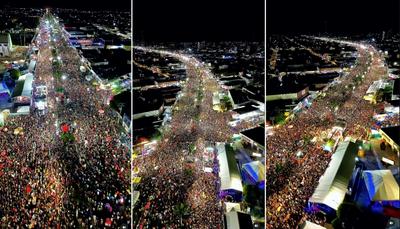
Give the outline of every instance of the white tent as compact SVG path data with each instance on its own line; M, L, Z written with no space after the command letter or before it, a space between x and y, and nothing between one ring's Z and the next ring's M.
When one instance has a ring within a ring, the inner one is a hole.
M251 216L248 214L234 210L226 213L225 214L226 224L226 228L233 229L239 229L244 228L242 229L252 228L252 223Z
M229 202L225 202L226 212L236 211L240 211L240 204L238 203Z
M214 93L213 96L213 105L221 104L220 103L220 102L218 93Z
M16 112L17 114L26 115L30 113L30 106L20 106L17 108L17 112Z
M344 141L339 144L335 152L332 157L328 167L323 175L319 178L319 183L313 194L309 200L310 203L323 204L335 210L337 210L339 206L343 201L346 193L348 184L352 175L353 170L355 166L355 158L357 155L358 149L358 145L350 141Z
M134 206L138 200L140 196L140 192L138 191L133 191L132 194L132 206Z
M325 229L325 227L319 225L309 221L306 221L302 226L301 228L304 229Z
M398 200L400 199L399 186L390 170L365 170L363 174L364 181L366 185L370 199L374 201L385 201Z
M32 73L28 73L20 77L20 78L25 80L23 88L21 95L21 96L25 96L31 98L32 96L32 87L33 79L34 75Z
M219 171L219 175L221 182L221 190L228 190L230 189L238 191L243 192L243 188L241 178L238 167L235 160L234 155L228 154L225 150L225 143L216 143L216 147L218 152L217 156L220 170Z
M36 60L31 60L29 64L28 69L29 72L33 72L35 68L36 64Z

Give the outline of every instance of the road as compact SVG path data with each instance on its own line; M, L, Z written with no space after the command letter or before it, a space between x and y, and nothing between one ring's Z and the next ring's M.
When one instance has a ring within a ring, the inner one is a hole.
M386 76L387 70L383 64L383 58L374 47L358 43L333 40L329 42L339 42L348 44L356 48L359 54L356 66L346 75L342 77L339 84L330 87L317 98L309 109L302 112L286 124L282 126L275 126L272 135L267 138L266 180L267 197L266 202L267 228L295 228L304 221L308 220L322 224L321 219L317 219L312 215L307 215L304 211L307 202L318 184L318 180L328 166L331 154L323 151L324 139L329 129L333 127L338 120L342 119L348 124L342 138L348 138L366 140L368 133L368 129L373 123L373 116L378 106L362 99L372 82ZM300 151L305 154L304 158L298 159L295 154ZM306 140L315 138L315 142Z
M141 193L137 204L134 208L134 225L138 227L143 225L158 226L165 226L169 228L175 228L181 225L180 214L173 209L179 202L188 206L188 216L184 217L182 223L187 228L222 228L222 203L217 197L217 185L219 181L218 174L204 172L203 166L214 167L213 161L209 162L204 159L205 147L212 146L216 142L227 142L234 132L229 127L230 112L218 113L212 109L212 93L220 90L218 83L210 71L194 58L182 54L157 50L135 47L148 52L154 52L174 57L181 61L187 68L187 79L182 86L181 96L173 107L172 121L164 130L163 137L157 144L157 149L150 155L137 158L134 162L133 168L139 168L139 175L143 179L136 189Z
M81 58L73 47L69 46L66 36L63 32L57 19L51 13L47 12L40 20L38 35L35 41L39 51L35 75L34 88L39 85L46 85L48 90L48 110L43 116L39 114L31 107L31 115L10 118L4 127L9 131L1 133L0 147L5 150L2 154L5 164L6 171L0 179L2 191L0 206L5 220L12 227L20 226L46 228L63 228L95 226L100 227L110 224L112 228L130 228L130 172L129 148L122 145L120 139L124 134L115 113L108 105L111 92L92 85L79 71ZM17 128L22 128L23 134L13 135L12 131ZM72 141L68 141L67 136L72 136ZM68 126L66 130L61 128Z

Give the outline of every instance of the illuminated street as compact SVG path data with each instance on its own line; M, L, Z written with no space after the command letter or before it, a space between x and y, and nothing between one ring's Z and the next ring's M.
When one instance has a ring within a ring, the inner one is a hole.
M318 93L310 108L304 108L296 114L289 114L284 124L278 124L273 127L271 134L267 138L267 161L266 165L267 189L266 209L267 213L267 228L296 228L307 220L324 226L326 218L306 212L307 203L315 190L321 177L326 169L334 152L327 147L335 148L339 141L359 140L364 141L369 139L370 128L375 126L373 118L380 104L374 104L364 99L367 90L373 82L388 76L381 53L371 45L326 39L320 39L329 42L340 42L355 47L358 54L356 65L343 74L335 84L331 84ZM327 142L330 133L338 124L342 130L338 134L337 142Z
M114 228L130 228L130 201L129 146L122 144L121 139L125 134L117 118L115 111L110 108L109 102L111 91L100 89L101 85L86 77L84 64L76 49L70 45L65 31L57 18L47 10L40 22L35 39L30 49L38 48L39 52L30 56L37 59L36 68L34 72L33 95L29 115L8 116L0 133L0 146L1 152L0 175L0 208L2 212L2 222L12 228L20 227L33 228L69 228L73 227L96 228L107 226Z
M141 194L139 201L134 209L134 225L166 226L172 228L180 227L179 217L173 209L178 203L190 203L190 216L180 223L187 228L221 228L222 222L222 205L217 198L217 186L218 178L212 173L204 172L204 166L213 167L212 159L209 165L204 161L205 145L209 142L222 142L228 140L232 133L227 124L230 115L226 113L218 113L212 110L212 93L218 90L218 85L210 72L196 60L182 55L171 53L164 53L177 58L187 66L187 79L180 98L175 105L171 123L166 129L161 140L157 144L155 152L151 155L135 158L133 167L141 181L137 188ZM201 92L205 96L198 96ZM149 50L155 52L160 52L155 50ZM191 149L192 144L195 148Z

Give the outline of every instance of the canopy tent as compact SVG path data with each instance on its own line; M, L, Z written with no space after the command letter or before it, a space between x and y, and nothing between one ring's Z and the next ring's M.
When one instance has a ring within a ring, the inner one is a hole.
M36 60L34 60L32 59L29 63L28 70L29 72L33 72L35 68L36 64Z
M225 202L226 212L235 211L240 211L240 204L238 203L229 202Z
M260 182L265 180L265 167L261 162L257 161L253 161L242 165L242 170L244 170L245 174L248 175L251 180L255 182Z
M238 191L243 192L243 190L241 178L237 164L233 153L227 153L225 149L225 143L216 143L216 147L218 152L217 156L219 164L219 175L221 182L221 186L220 190L234 190Z
M10 92L5 82L3 81L4 82L0 82L0 94L4 94L3 93L10 95Z
M306 221L301 227L301 229L325 229L325 227L319 225L309 221Z
M213 105L217 105L221 103L220 102L219 93L218 92L214 92L213 95L212 102L213 100Z
M132 206L134 206L138 200L140 196L140 192L138 191L133 191L132 194Z
M0 127L4 126L5 122L5 118L3 113L1 111L0 114Z
M30 106L20 106L17 108L17 112L16 113L20 115L26 115L30 113Z
M25 96L31 98L32 94L32 87L33 79L34 75L32 73L28 73L20 77L20 79L25 79L24 85L23 88L21 95L21 96Z
M322 177L320 178L318 186L309 200L310 203L315 204L322 204L336 211L343 200L347 191L347 187L353 172L355 165L355 157L357 156L358 148L358 144L350 141L347 141L339 143L338 147L333 155L328 167Z
M391 171L389 170L364 170L363 175L364 180L370 199L373 201L391 201L400 199L399 186L396 181Z
M226 228L233 229L241 229L241 228L245 229L249 228L253 228L252 219L251 221L251 216L248 214L236 211L231 211L226 213L225 214L225 222Z

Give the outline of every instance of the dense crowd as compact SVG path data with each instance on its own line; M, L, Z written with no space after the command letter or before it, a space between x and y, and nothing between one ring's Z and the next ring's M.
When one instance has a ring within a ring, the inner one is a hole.
M35 43L39 48L38 60L36 65L34 86L46 85L48 90L47 100L48 107L44 115L37 112L32 105L30 115L25 116L9 117L5 125L0 131L0 216L2 227L22 228L96 228L108 226L114 228L130 227L130 177L129 148L120 141L121 137L125 137L116 113L107 105L111 95L109 91L99 89L86 80L79 68L82 64L81 59L76 49L70 46L63 30L52 29L45 21L55 19L47 14L40 20L39 35ZM54 67L50 60L55 57L52 49L56 49L61 61L60 69L65 77L60 78L54 77ZM61 124L69 126L69 132L75 137L72 142L63 142ZM59 24L55 22L52 28L58 28ZM16 134L15 129L23 130Z
M386 69L380 65L376 50L372 48L364 49L358 48L359 55L357 65L346 74L340 78L340 83L332 85L322 92L320 96L315 100L310 108L305 108L285 125L275 127L273 135L267 138L266 185L266 220L267 228L297 228L299 224L307 220L313 221L323 225L325 219L317 219L313 214L306 214L305 209L308 201L318 184L319 179L326 169L331 157L331 152L324 151L323 147L327 139L327 134L331 128L339 123L339 121L345 122L343 137L348 136L354 139L366 139L369 133L368 129L373 123L373 115L376 114L377 106L363 99L365 93L374 80L378 79L384 75ZM355 78L363 76L363 80L356 82ZM374 58L370 56L370 51L374 51Z
M207 151L205 146L213 146L213 142L225 142L232 136L232 131L227 124L230 118L231 113L218 113L212 110L212 93L218 89L218 83L192 62L186 60L188 80L183 85L181 94L173 108L173 117L170 123L165 127L162 138L157 144L157 149L151 154L139 157L133 161L133 169L139 172L133 176L141 177L140 183L134 186L134 190L139 191L140 195L133 209L133 225L139 228L221 228L223 217L222 203L218 196L219 179L218 174L218 164L215 154L211 154ZM205 167L213 168L213 172L204 172Z
M380 123L382 127L389 126L399 126L400 124L400 118L399 114L392 114L388 117L384 119L386 120L384 120Z

